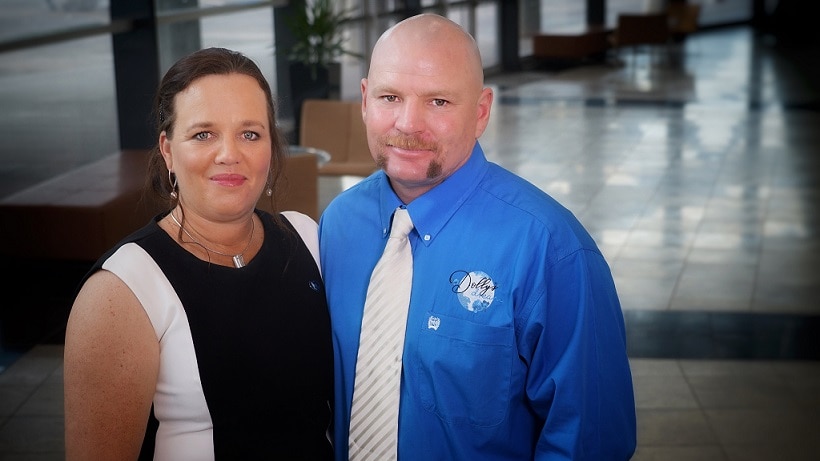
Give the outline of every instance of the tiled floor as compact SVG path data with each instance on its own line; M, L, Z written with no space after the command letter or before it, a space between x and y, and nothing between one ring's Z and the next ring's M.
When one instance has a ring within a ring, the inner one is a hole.
M566 204L592 232L611 263L625 311L637 401L639 446L633 460L820 460L820 274L815 268L820 252L820 88L820 52L780 48L741 27L704 32L692 38L673 60L651 63L645 54L620 56L625 62L563 69L536 69L487 79L496 91L493 119L481 142L491 159L524 176ZM39 344L0 374L0 460L62 459L61 344ZM323 205L354 178L320 180Z

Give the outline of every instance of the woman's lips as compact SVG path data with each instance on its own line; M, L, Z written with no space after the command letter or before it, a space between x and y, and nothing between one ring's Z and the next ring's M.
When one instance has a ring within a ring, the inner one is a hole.
M221 185L232 187L240 186L244 183L246 179L243 175L235 174L219 174L211 177L211 180Z

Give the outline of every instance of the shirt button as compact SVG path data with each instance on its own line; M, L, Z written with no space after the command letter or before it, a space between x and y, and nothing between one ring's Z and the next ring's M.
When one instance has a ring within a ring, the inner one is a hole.
M425 234L424 236L424 240L427 241L429 241L431 238L430 234Z

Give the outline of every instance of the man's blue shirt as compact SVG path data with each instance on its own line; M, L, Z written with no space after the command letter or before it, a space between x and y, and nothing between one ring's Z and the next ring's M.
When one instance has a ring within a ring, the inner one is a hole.
M635 410L632 383L626 352L623 317L609 268L591 237L571 213L529 182L487 161L477 142L469 160L450 177L406 206L416 228L410 234L414 261L413 282L404 349L399 426L399 460L629 460L636 443ZM381 170L335 198L320 219L320 252L333 329L336 368L334 440L338 460L347 460L348 430L362 312L370 275L385 246L393 210L402 204L391 188L387 177Z

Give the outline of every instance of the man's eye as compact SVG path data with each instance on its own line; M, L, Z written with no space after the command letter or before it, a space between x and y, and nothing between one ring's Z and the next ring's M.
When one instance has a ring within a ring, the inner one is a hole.
M447 103L447 101L443 99L434 99L433 102L434 105L438 107L442 107L446 105Z
M387 95L389 96L384 96L384 99L388 102L393 102L397 101L397 97L393 95Z
M199 132L194 135L194 138L198 140L207 140L209 137L209 133L207 132Z

